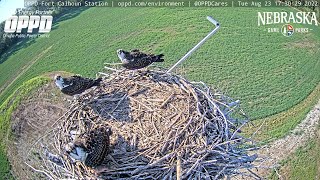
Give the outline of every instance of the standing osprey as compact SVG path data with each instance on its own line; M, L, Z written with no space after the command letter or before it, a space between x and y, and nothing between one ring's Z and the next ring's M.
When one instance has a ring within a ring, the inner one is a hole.
M110 142L110 137L112 133L111 129L109 127L101 126L101 125L91 130L88 135L87 138L75 142L73 150L69 153L71 157L84 163L86 166L94 168L100 165L103 161L106 155L109 150Z
M94 86L99 86L102 79L100 78L99 78L95 80L87 78L84 78L80 76L72 76L68 78L63 78L60 76L55 76L55 84L58 86L62 93L72 96L78 94L79 94L90 88Z
M140 69L148 66L154 62L162 62L165 60L161 58L165 55L161 54L157 55L151 54L146 54L136 49L129 52L120 49L116 51L119 58L122 62L122 66L126 68L126 69L133 70Z

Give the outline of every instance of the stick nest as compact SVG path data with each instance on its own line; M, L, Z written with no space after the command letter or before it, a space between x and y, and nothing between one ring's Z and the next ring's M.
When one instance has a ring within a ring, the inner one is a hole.
M54 124L52 129L35 143L34 147L29 152L29 159L34 159L27 163L32 169L47 177L54 179L68 178L83 179L196 179L217 179L239 175L254 176L249 168L253 168L252 162L256 159L257 155L248 156L248 150L253 149L251 140L238 135L240 128L247 122L247 118L240 108L238 102L216 92L203 83L190 82L183 78L176 75L166 74L163 70L141 71L130 77L130 72L117 70L109 74L104 74L101 86L89 89L72 102L68 111ZM85 166L82 162L73 160L66 151L66 146L74 141L77 137L81 137L94 129L98 125L109 126L113 132L110 138L110 150L104 158L102 165L94 169Z

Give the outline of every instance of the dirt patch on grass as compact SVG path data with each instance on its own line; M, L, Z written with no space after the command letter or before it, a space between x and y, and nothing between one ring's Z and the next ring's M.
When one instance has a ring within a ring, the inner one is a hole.
M66 110L67 105L64 97L55 86L53 82L45 85L37 90L29 96L26 100L23 100L17 109L12 115L11 120L11 133L8 142L8 156L10 163L12 167L12 172L16 179L38 179L41 177L36 177L35 173L23 162L31 161L26 158L28 151L33 144L46 133L48 129L50 129L51 125L57 121L63 114ZM53 76L53 73L48 76Z
M303 40L305 41L297 42L289 43L288 46L290 48L315 48L317 44L317 43L310 40Z
M310 53L317 53L315 52L319 51L319 43L315 41L310 39L310 38L307 37L302 40L297 42L291 42L284 45L285 48L288 49L305 49Z

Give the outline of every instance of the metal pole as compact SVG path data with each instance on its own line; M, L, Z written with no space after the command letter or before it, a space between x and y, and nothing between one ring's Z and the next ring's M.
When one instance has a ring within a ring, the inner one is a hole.
M196 50L207 40L213 35L217 32L220 27L219 23L211 17L209 16L207 16L207 19L216 26L215 29L214 29L205 37L195 46L186 54L175 64L166 72L169 73L180 64L184 61Z

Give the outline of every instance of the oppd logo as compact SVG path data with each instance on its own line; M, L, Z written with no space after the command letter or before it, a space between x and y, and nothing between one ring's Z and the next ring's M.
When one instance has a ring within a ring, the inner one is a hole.
M47 33L51 31L53 17L49 15L37 16L39 15L36 15L32 16L12 16L6 20L4 30L4 32L9 33L21 33L22 29L28 28L27 29L27 33L32 33L34 29L40 28L39 29L38 33Z
M289 24L286 24L282 26L281 31L281 32L284 36L289 37L293 35L294 31L294 30L293 26Z

